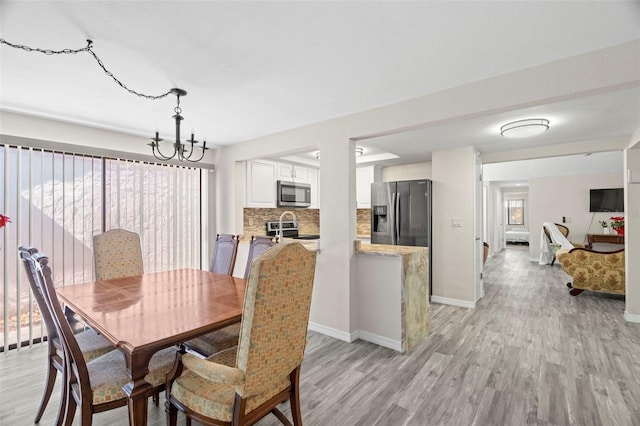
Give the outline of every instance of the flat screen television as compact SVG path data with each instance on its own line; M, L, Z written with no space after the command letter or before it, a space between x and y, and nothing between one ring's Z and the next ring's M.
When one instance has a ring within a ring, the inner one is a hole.
M624 212L624 192L623 188L615 188L611 189L590 189L590 212Z

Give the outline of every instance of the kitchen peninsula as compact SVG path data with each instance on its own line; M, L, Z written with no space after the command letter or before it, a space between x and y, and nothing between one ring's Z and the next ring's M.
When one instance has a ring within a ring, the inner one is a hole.
M390 245L366 244L356 240L355 244L356 278L356 286L353 299L355 305L354 328L358 338L405 353L409 353L428 332L429 324L429 248Z

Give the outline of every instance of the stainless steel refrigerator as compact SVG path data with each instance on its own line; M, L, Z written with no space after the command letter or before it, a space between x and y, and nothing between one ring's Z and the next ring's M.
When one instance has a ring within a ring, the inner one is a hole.
M373 183L371 187L371 201L372 205L371 220L371 243L380 244L431 247L431 202L432 182L428 180L416 180L414 181L406 181Z

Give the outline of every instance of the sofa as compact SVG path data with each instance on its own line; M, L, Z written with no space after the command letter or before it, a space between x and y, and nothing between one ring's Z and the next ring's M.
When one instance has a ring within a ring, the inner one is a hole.
M572 277L572 281L566 285L571 289L570 294L575 297L586 290L620 294L625 294L625 256L624 249L612 252L603 252L582 248L574 248L569 250L565 249L557 250L556 257L565 273Z

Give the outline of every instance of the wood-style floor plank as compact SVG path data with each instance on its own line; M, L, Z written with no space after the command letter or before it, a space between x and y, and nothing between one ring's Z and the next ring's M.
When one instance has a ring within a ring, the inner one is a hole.
M624 297L585 292L577 297L569 296L566 286L567 278L558 266L543 266L529 262L527 248L510 248L488 259L485 272L485 296L473 310L433 303L430 313L430 333L408 356L365 342L347 343L311 332L301 375L301 401L304 424L308 426L397 425L423 426L428 425L640 425L640 325L624 322ZM0 425L31 425L44 385L46 347L38 346L0 355ZM124 426L128 424L126 407L94 416L94 425ZM149 404L149 426L165 425L164 408ZM53 425L59 398L57 386L41 424ZM272 415L259 422L260 426L280 425ZM290 416L289 404L282 404L282 412Z

